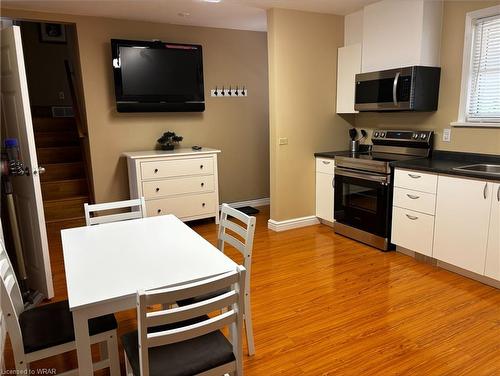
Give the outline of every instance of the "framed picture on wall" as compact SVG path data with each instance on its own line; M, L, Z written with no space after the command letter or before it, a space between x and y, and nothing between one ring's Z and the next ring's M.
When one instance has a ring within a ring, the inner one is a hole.
M66 36L65 25L56 23L40 23L40 38L42 42L53 43L66 43Z

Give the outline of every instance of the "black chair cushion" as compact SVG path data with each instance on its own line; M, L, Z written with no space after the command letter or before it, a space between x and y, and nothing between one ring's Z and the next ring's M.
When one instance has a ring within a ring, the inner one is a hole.
M180 306L180 307L196 303L221 295L231 290L229 288L225 288L218 291L202 295L197 297L185 299L183 300L177 301L178 306Z
M25 353L29 353L74 341L75 339L72 314L69 308L68 301L63 301L32 308L21 313L19 319L24 345ZM114 315L110 314L89 320L89 332L90 336L116 329L117 323Z
M220 331L215 331L208 334L188 340L159 347L149 348L149 358L150 376L187 376L194 375L231 362L235 360L231 343L226 338ZM140 376L138 333L137 331L132 331L122 336L122 344L135 376ZM166 330L189 325L208 319L207 315L198 318L177 323L154 328L150 328L149 332L154 332Z

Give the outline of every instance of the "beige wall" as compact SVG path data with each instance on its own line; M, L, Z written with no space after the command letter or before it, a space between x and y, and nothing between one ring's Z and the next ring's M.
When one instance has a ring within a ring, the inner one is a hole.
M219 161L220 195L222 201L230 202L260 198L269 196L269 153L267 51L267 33L208 28L181 26L90 17L46 14L2 9L2 16L32 19L71 22L76 23L78 37L88 124L96 202L128 198L128 181L125 160L119 156L124 151L148 150L155 147L156 140L164 131L171 130L185 137L182 146L189 147L196 144L222 149ZM202 113L174 113L118 114L115 109L114 88L111 65L110 38L149 39L160 39L165 41L202 44L204 49L204 64L206 111ZM228 84L247 85L249 96L245 98L212 99L208 95L209 89Z
M436 134L435 149L495 154L500 154L500 128L493 129L477 128L452 128L451 142L442 142L443 128L451 128L450 123L457 120L460 93L465 23L465 16L467 12L492 6L499 5L498 1L488 2L484 1L445 1L444 3L441 51L441 78L438 111L427 113L365 113L355 115L356 128L369 129L378 128L423 129L434 130Z
M21 26L26 68L29 86L30 101L31 105L38 106L71 105L72 101L70 95L64 61L70 59L70 57L67 43L51 43L41 42L40 37L40 24L31 22L23 22ZM67 41L71 38L71 28L67 27ZM64 99L59 99L59 92L64 92Z
M277 9L268 12L268 35L270 115L271 201L271 219L278 221L315 214L315 167L314 152L329 150L347 149L347 131L350 125L335 113L337 48L343 45L343 17L338 16ZM288 137L288 145L277 145L280 137Z

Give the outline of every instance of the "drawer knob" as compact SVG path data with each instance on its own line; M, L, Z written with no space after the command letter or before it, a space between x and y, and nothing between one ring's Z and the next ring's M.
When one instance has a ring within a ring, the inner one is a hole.
M154 169L154 173L158 173L158 169L156 169L158 168Z
M159 192L160 188L157 187L156 190L156 192Z
M406 214L407 218L411 220L417 220L418 218L417 216L413 216L408 214Z
M204 167L204 165L200 165L200 169L203 169Z
M414 179L417 179L422 177L420 175L412 174L408 174L408 176Z
M204 183L202 181L201 186L202 187L204 187Z
M415 195L407 194L407 198L408 197L411 199L416 200L414 199L419 199L420 197Z
M205 207L207 205L204 203L202 203L202 207Z
M322 161L323 164L328 165L330 164L330 161Z
M157 213L160 214L162 210L160 208L159 210L158 208Z

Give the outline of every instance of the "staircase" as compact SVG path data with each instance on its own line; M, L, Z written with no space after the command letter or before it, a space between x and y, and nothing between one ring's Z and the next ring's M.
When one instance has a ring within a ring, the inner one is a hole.
M54 227L59 228L78 226L84 224L84 215L83 204L89 201L88 182L86 177L82 151L74 118L70 117L61 118L43 117L33 117L33 124L38 163L45 168L46 172L40 176L46 223L48 228Z

